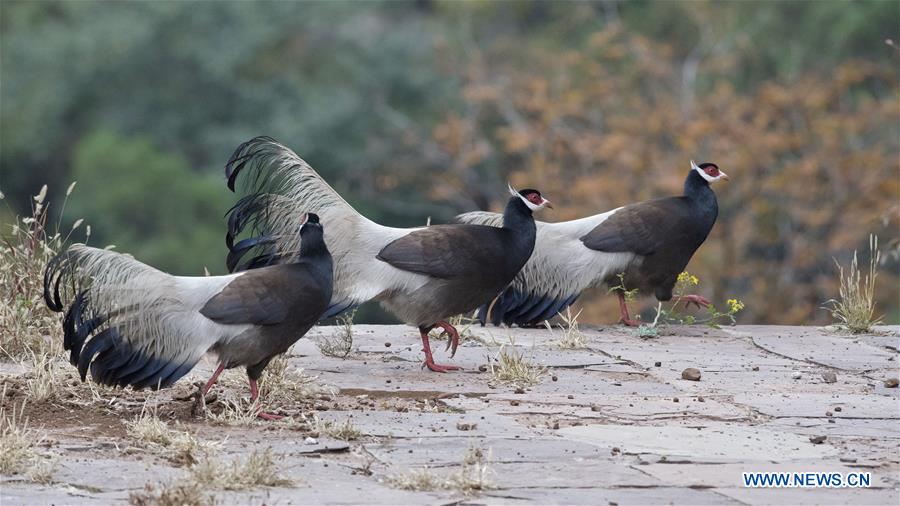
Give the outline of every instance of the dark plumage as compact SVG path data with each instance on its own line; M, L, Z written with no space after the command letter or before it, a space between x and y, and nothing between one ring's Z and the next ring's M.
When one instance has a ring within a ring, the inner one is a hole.
M686 179L682 196L665 198L629 205L601 214L560 223L537 222L537 237L534 252L526 265L493 306L489 315L487 304L479 309L479 318L484 323L530 326L539 325L573 303L584 289L601 284L620 285L619 274L624 274L624 287L654 294L660 301L670 300L679 273L683 271L693 254L705 240L716 220L718 209L715 195L709 186L710 182L728 178L715 164L705 163L698 166L693 163ZM459 220L466 223L498 225L499 217L492 213L477 212L460 215ZM639 323L630 318L620 293L620 306L623 322L632 325ZM686 295L682 300L703 305L709 304L707 300L696 295Z
M48 263L44 278L44 298L53 311L66 311L63 325L65 349L70 351L70 360L85 380L89 368L94 381L105 385L159 388L168 387L192 369L203 354L211 351L218 355L221 365L204 390L208 390L224 368L245 367L250 381L252 402L258 395L256 382L271 358L284 352L313 326L327 307L332 291L332 260L323 238L323 230L316 215L311 214L301 228L302 246L292 262L226 276L190 277L171 276L121 254L76 244Z

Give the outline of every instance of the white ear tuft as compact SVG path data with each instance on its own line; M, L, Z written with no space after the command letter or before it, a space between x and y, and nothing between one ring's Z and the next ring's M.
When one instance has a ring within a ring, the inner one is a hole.
M518 191L508 182L508 188L511 195L514 196L521 197Z
M694 170L702 172L702 171L699 167L695 162L696 161L692 160L690 161L691 165L691 168Z

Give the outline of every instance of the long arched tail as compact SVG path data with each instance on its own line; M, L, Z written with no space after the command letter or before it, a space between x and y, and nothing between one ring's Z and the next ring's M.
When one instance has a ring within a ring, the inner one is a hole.
M299 252L300 239L296 222L303 213L315 212L329 231L327 237L336 263L343 260L345 250L351 247L340 233L364 218L354 209L311 167L293 151L270 137L263 136L254 138L240 145L224 166L228 187L234 192L239 185L242 198L227 212L228 222L226 241L229 252L226 263L229 271L234 272L288 262ZM335 298L322 318L334 316L362 302L340 297L341 291L336 289ZM237 241L241 233L248 236ZM337 266L336 276L341 272Z
M176 278L119 253L76 244L51 260L44 272L44 297L47 305L52 311L65 312L63 324L64 348L70 352L70 362L77 367L83 381L89 368L94 381L111 386L132 386L137 389L167 387L187 373L214 341L214 336L194 337L202 328L202 316L192 309L192 294L185 296L183 287ZM192 293L202 299L203 292L216 289L212 285L218 277Z

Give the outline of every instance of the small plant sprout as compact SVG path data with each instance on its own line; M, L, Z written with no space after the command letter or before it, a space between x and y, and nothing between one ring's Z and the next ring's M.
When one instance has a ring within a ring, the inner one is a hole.
M716 329L721 324L726 322L733 325L736 321L736 315L745 308L744 303L737 299L729 299L726 303L728 307L723 311L718 310L713 303L706 308L706 315L699 317L681 312L679 308L679 302L687 293L700 284L699 278L685 271L678 275L672 299L668 309L658 308L655 322L660 321L666 323L691 325L696 324L705 324Z
M356 309L339 317L336 329L331 336L321 336L316 341L317 346L324 355L342 359L346 358L351 354L353 347L353 321L356 313Z
M514 339L510 335L508 344L502 344L495 359L490 361L490 370L494 379L501 382L515 384L519 386L529 386L539 383L547 371L546 367L535 364L526 359L523 353L516 350Z
M203 492L202 488L187 480L179 480L162 486L158 489L153 485L148 483L141 492L132 492L129 497L129 505L134 506L214 506L216 502L215 498Z
M563 322L557 326L564 332L562 336L557 342L559 347L565 349L581 349L586 347L588 340L586 335L580 331L579 327L578 318L583 310L579 310L574 316L571 312L571 307L566 307L566 314L558 313L558 315ZM544 324L549 331L553 334L553 328L549 321L544 320Z
M846 275L843 267L835 260L839 273L840 284L839 293L839 299L832 299L826 302L827 307L836 321L852 333L860 333L869 332L872 327L881 323L881 318L875 316L875 283L877 276L877 268L881 258L877 236L870 234L869 241L870 257L867 271L864 276L859 267L857 251L854 251L852 260Z
M621 272L616 276L619 280L619 284L608 289L608 293L621 292L625 299L626 303L631 303L637 300L638 289L636 288L629 290L626 288L624 279L625 275L625 272Z

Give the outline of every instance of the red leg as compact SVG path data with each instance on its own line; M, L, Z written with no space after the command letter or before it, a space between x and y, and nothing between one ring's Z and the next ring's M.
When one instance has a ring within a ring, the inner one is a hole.
M639 321L631 319L628 311L626 303L624 294L620 291L618 291L617 294L619 300L620 312L620 322L627 326L638 327L642 324Z
M258 385L256 380L249 378L250 391L251 395L250 400L251 406L257 402L259 395ZM256 415L260 418L269 421L279 420L285 418L280 415L276 415L264 412L260 410Z
M203 396L207 395L209 391L216 382L219 376L225 368L224 363L220 363L218 367L212 376L209 380L204 386L201 392Z
M448 334L449 337L446 349L451 351L451 358L455 356L459 343L460 336L457 330L452 325L445 321L439 321L436 325L444 329L444 333Z
M453 370L459 370L459 367L450 365L439 365L434 362L430 346L428 335L429 327L420 327L420 332L423 344L423 351L425 354L425 361L423 365L433 371L438 372L447 372Z
M676 305L681 302L685 302L685 307L687 307L692 303L696 304L698 308L702 307L704 308L708 307L712 303L709 300L699 295L684 295L678 298Z

